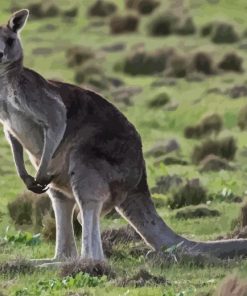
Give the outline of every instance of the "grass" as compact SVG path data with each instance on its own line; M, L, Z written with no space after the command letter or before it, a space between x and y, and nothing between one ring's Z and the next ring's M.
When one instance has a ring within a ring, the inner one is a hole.
M146 158L149 184L151 188L160 176L177 174L187 179L199 178L210 194L215 195L225 188L243 197L247 186L247 159L240 153L247 147L246 134L237 128L237 116L241 107L245 105L246 97L233 100L225 95L207 92L215 87L223 91L235 85L244 84L246 80L245 74L241 75L229 73L208 78L200 82L189 82L183 79L176 81L176 85L152 87L152 83L159 79L166 81L164 76L130 76L114 71L114 67L131 49L136 44L144 43L147 50L153 50L164 47L173 46L188 54L201 49L209 51L213 59L219 61L225 53L236 50L244 59L244 68L247 69L247 51L238 49L239 43L221 46L212 44L209 39L197 36L172 36L160 38L148 37L147 28L149 17L142 17L138 33L113 36L109 34L107 22L101 26L89 26L92 21L86 17L86 11L91 1L87 0L82 1L76 0L72 3L80 7L79 15L73 22L66 22L60 17L29 21L22 34L25 57L25 65L39 72L47 78L55 78L74 83L74 70L66 66L65 53L70 46L81 45L90 47L99 54L99 60L106 74L121 79L128 86L142 86L142 92L134 97L134 105L130 107L120 107L142 136L144 151L149 150L157 141L175 137L180 143L182 156L189 161L194 146L199 141L185 139L183 135L184 126L196 124L204 115L214 112L220 114L224 121L224 129L220 136L233 135L237 139L238 149L235 161L238 170L231 172L225 172L200 174L197 167L191 164L185 167L176 165L167 167L163 165L155 166L152 158ZM110 263L120 276L134 273L143 267L154 274L163 276L171 282L171 286L162 286L136 288L130 287L119 287L109 280L104 281L95 287L72 285L68 287L63 286L55 270L36 270L33 274L0 275L0 290L5 295L67 295L71 292L92 295L171 296L197 295L198 292L214 289L226 274L235 272L247 277L247 260L236 260L223 266L210 266L202 267L176 264L162 267L155 267L142 256L136 258L126 253L126 257L111 259ZM162 218L179 233L191 238L203 240L214 239L231 231L231 221L239 215L240 205L215 199L210 206L220 211L222 216L213 218L179 220L174 217L176 212L164 207L158 209ZM4 238L8 226L10 235L17 235L18 230L8 216L7 205L25 188L16 174L9 147L1 131L0 136L0 213L0 239ZM221 19L236 23L237 27L240 32L247 28L246 9L246 0L223 0L216 4L210 4L210 1L187 0L183 3L189 7L197 28L210 21ZM8 241L0 246L0 262L10 261L20 257L25 258L41 258L53 256L54 244L45 242L41 237L40 244L30 246L23 242ZM172 100L178 102L179 106L175 111L153 110L148 108L148 104L155 94L166 92ZM121 219L108 220L102 217L102 229L122 226L127 223ZM125 51L108 53L102 51L103 46L123 43L126 47ZM2 23L7 21L9 2L5 1L1 6L0 18ZM33 50L38 48L49 48L52 52L48 55L33 54ZM53 1L63 7L69 6L68 1ZM120 11L124 9L123 1L114 0L119 6ZM48 23L55 26L55 30L44 30ZM107 91L105 95L114 102L114 100ZM23 0L23 8L29 1ZM32 228L24 230L32 233Z

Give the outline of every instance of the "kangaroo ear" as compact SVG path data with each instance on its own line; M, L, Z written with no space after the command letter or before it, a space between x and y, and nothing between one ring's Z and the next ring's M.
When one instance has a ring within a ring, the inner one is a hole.
M13 14L9 20L7 25L12 31L16 33L24 27L26 22L29 15L29 10L25 9L18 11Z

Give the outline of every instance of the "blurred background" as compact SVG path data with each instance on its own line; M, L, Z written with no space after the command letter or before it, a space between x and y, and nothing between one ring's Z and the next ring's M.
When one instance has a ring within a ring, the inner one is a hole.
M73 83L100 93L120 109L136 127L142 138L149 183L155 204L160 214L177 231L191 238L208 239L238 237L247 237L247 205L245 201L247 186L247 75L247 2L243 0L104 0L92 1L88 0L54 1L9 0L1 2L1 23L6 23L11 13L19 9L26 8L30 9L30 17L21 35L24 50L25 66L33 69L48 79L55 79ZM53 253L55 232L53 215L48 197L39 198L29 193L22 193L25 188L17 176L9 147L1 131L0 152L0 237L15 241L12 245L6 244L2 247L0 259L14 258L21 250L26 257L44 257ZM190 283L178 282L174 289L177 293L191 285L193 289L187 295L195 295L201 278L206 278L205 290L213 285L232 268L197 270L192 274L187 270L186 275L179 268L165 271L171 278L185 276ZM106 231L111 227L118 228L126 224L115 212L102 219L102 229ZM122 264L127 268L134 262L136 266L143 263L130 252L129 261ZM43 233L36 248L27 247L26 241L36 242L33 233ZM245 261L237 270L247 270ZM18 239L26 242L20 247L17 243ZM208 282L212 277L218 280ZM26 164L32 170L27 159Z

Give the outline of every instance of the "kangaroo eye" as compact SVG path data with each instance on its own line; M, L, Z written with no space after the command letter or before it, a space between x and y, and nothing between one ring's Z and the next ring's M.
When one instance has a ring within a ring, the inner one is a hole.
M15 39L11 38L8 38L6 42L8 46L12 46L14 42Z

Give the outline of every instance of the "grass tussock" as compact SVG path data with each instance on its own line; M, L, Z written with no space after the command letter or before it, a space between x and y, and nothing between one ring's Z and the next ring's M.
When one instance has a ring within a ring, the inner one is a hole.
M146 15L150 14L160 5L160 1L154 0L125 0L125 2L126 8L135 10L139 12L141 14Z
M169 103L170 102L170 98L168 94L163 92L164 93L161 93L157 95L148 103L148 107L151 108L159 108L163 107Z
M223 170L227 170L229 171L234 170L234 167L230 165L226 159L223 159L218 156L211 154L207 156L200 162L200 172L206 172L215 171L215 172Z
M211 37L211 41L214 43L219 44L230 44L238 41L239 39L239 35L236 30L233 24L225 22L219 22L215 23L212 29Z
M192 205L196 205L207 202L207 193L206 189L202 186L199 180L200 179L193 179L188 181L187 182L187 183L181 186L174 190L174 191L169 197L167 201L168 206L172 209L177 209L186 206Z
M207 156L211 154L215 155L228 160L233 160L235 156L237 150L237 146L235 138L231 136L230 136L219 139L208 139L204 141L199 145L195 146L191 157L193 162L197 164L201 161Z
M239 54L232 52L234 53L229 53L225 55L219 63L218 66L218 68L224 71L229 71L236 72L240 73L243 72L243 58L238 55Z
M65 277L69 276L74 277L79 273L86 273L90 275L90 276L101 277L105 275L109 278L113 278L115 275L110 265L109 265L105 262L100 261L84 260L79 260L75 258L75 259L70 262L64 263L60 269L59 274L61 277Z
M38 19L46 18L51 17L56 17L61 14L60 7L54 3L50 2L50 3L46 1L41 1L43 2L32 3L30 4L25 8L29 9L31 18Z
M82 65L84 63L89 60L94 58L95 57L95 53L94 52L91 48L82 46L76 46L68 49L66 52L67 65L70 67L74 67Z
M220 216L220 212L218 210L214 209L210 209L208 206L204 205L199 205L197 206L189 206L184 208L177 211L175 217L178 219L192 219L199 218L212 217L216 217Z
M134 13L127 13L129 14L119 15L115 15L111 18L110 23L110 30L111 34L115 34L130 33L136 32L138 29L139 24L139 20L140 20L138 15Z
M210 54L202 51L196 53L192 56L191 63L190 68L191 66L191 71L193 71L205 74L206 75L211 75L215 73L214 67L214 63L212 58Z
M121 69L124 73L132 75L150 75L158 73L163 72L166 67L167 63L168 60L171 55L173 55L173 49L163 49L152 51L153 52L148 52L142 49L138 50L136 50L132 52L126 57L121 65Z
M181 16L177 14L172 11L160 11L154 15L149 23L147 28L148 32L149 35L154 36L167 36L172 34L183 35L187 35L194 34L196 31L196 27L192 18L192 17L185 15Z
M246 130L247 128L247 105L246 105L242 107L239 112L238 117L238 126L239 126L241 130Z
M114 3L109 1L105 1L97 0L89 7L88 11L88 15L92 17L106 17L110 16L116 12L117 10L117 5Z
M5 262L0 263L0 273L1 275L5 275L13 277L20 274L32 274L35 270L35 268L32 263L24 259L16 259L16 260Z
M213 113L202 118L200 122L193 126L187 126L184 130L184 136L189 139L199 139L206 136L213 134L217 134L222 130L223 126L223 122L222 118L219 114L215 113Z

